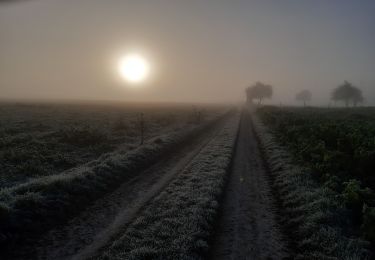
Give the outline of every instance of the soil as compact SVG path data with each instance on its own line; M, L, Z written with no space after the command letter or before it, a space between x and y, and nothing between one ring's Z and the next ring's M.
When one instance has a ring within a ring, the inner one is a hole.
M210 258L215 260L226 259L284 259L289 258L288 247L283 236L282 231L278 223L277 213L277 209L272 191L270 187L270 182L260 148L252 128L252 123L248 112L244 111L241 117L240 126L233 160L230 174L222 204L222 209L217 231L215 236L210 254Z

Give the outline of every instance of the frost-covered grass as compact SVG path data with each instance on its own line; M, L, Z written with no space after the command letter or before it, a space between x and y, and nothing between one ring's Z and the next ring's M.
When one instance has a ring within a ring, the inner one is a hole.
M143 169L149 166L173 151L178 146L186 144L193 138L214 125L221 118L217 118L205 124L162 135L131 151L127 149L117 151L103 155L98 159L64 173L40 178L12 187L0 190L0 240L2 246L6 246L20 238L27 238L37 235L59 223L64 221L81 211L93 201L116 187L129 178L133 177Z
M275 138L254 114L253 116L254 125L258 137L261 143L268 162L275 189L279 196L282 204L280 205L284 218L285 224L296 250L296 259L369 259L368 243L356 237L347 237L345 230L345 217L346 211L336 192L326 187L321 186L313 177L310 171L295 164L289 152L278 144Z
M310 169L319 184L328 188L338 194L337 198L345 204L346 214L342 217L346 217L344 226L348 234L359 235L375 244L375 179L374 171L375 165L375 108L327 108L263 107L257 111L263 122L269 126L277 141L288 149L297 163Z
M230 120L216 137L194 158L193 162L170 183L164 191L147 204L136 220L131 224L96 258L101 259L202 259L208 251L208 245L218 211L219 206L218 201L222 194L224 189L225 180L233 153L233 149L238 126L238 115Z
M194 110L190 105L136 104L86 104L0 103L0 188L7 187L26 182L33 178L57 174L95 159L104 154L114 150L121 146L126 146L130 149L138 145L140 141L139 116L142 112L145 123L145 139L151 138L168 131L178 130L193 125L193 116ZM205 110L202 122L206 121L218 114L223 112L223 107L204 106Z

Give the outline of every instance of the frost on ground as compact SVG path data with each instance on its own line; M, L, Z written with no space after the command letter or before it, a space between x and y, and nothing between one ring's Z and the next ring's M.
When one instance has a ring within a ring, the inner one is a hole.
M119 150L102 156L96 160L62 174L54 175L32 180L26 183L0 190L0 243L3 248L13 248L24 238L31 238L70 218L78 213L104 194L114 189L124 181L135 176L138 172L156 162L165 155L172 152L177 145L181 145L199 133L206 130L210 123L206 123L198 127L194 127L161 136L131 151L125 150Z
M214 260L229 259L284 259L289 256L287 239L283 236L282 231L278 222L278 213L276 209L274 195L270 186L270 182L268 175L257 140L253 132L249 113L245 109L242 114L234 158L232 164L221 211L221 216L218 224L218 228L210 254L210 258Z
M327 188L321 187L314 181L309 171L296 166L292 161L290 154L282 147L278 144L265 126L264 126L254 113L253 120L257 134L261 143L271 171L275 189L279 194L285 226L293 241L296 253L294 259L369 259L370 255L366 247L368 246L366 242L356 238L345 237L339 223L341 206L335 198L336 194Z
M139 145L141 137L140 124L140 114L143 113L144 125L144 136L146 140L157 136L161 134L176 131L190 126L196 123L194 119L194 111L189 105L137 104L117 104L113 103L103 104L94 103L90 104L15 103L0 102L0 163L1 167L0 178L0 189L24 183L32 179L62 173L67 170L99 158L103 154L116 150L120 147L131 150ZM223 108L204 106L205 110L200 119L201 122L205 122L223 112Z
M207 130L203 132L194 138L189 140L188 144L174 149L172 154L138 174L136 177L124 182L120 187L108 194L102 197L91 206L85 210L76 217L63 226L54 228L33 245L29 246L38 250L33 254L33 250L28 250L28 256L37 255L39 259L85 259L92 255L100 248L108 242L118 231L136 218L138 213L142 208L146 204L158 194L192 161L199 152L218 132L225 121L223 118L210 126Z
M218 201L223 191L228 168L231 160L238 123L238 116L231 119L217 136L197 155L189 166L182 172L156 197L147 204L136 219L130 225L123 229L120 235L99 254L95 259L199 259L204 257L208 250L210 236L213 229L219 206Z

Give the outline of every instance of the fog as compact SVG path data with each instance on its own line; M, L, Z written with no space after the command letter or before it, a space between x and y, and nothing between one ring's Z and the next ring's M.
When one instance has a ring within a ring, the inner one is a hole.
M27 1L0 1L0 99L95 100L106 100L150 102L239 102L245 100L244 88L259 80L272 85L274 89L273 103L294 104L295 94L305 88L313 92L312 105L328 105L330 93L334 87L347 80L362 89L367 105L375 105L375 2L371 0L355 1L343 0L287 1L204 0L176 1L148 0L107 1L93 0L31 0ZM133 51L140 53L150 61L151 72L148 79L135 87L120 78L117 72L116 62L122 55Z

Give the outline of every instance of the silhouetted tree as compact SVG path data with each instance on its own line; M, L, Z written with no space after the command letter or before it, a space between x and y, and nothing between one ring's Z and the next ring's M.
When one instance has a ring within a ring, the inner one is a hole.
M363 100L362 91L347 81L344 81L344 83L333 90L332 94L331 99L336 102L337 101L343 101L347 107L349 106L350 102L352 102L354 107L355 106L363 102Z
M303 102L304 106L306 106L306 102L311 101L312 95L310 91L308 90L304 90L296 94L296 100L301 101Z
M265 84L261 82L256 82L255 84L251 86L246 89L247 99L248 102L252 102L253 99L257 99L259 104L261 104L263 99L267 98L271 98L273 93L272 86L270 85Z
M354 93L354 95L352 99L353 105L354 106L358 106L356 105L360 104L364 102L364 99L362 95L362 91L360 89L356 89Z

